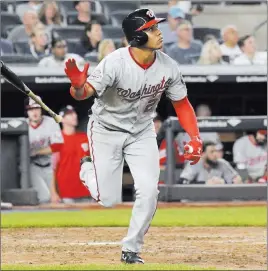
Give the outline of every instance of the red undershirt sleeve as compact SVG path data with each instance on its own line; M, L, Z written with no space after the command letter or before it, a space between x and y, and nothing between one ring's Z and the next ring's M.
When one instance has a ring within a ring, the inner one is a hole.
M191 139L196 136L199 136L199 128L198 128L196 116L194 110L187 97L186 97L181 100L177 101L172 101L173 106L175 110L179 121L182 128L187 132Z

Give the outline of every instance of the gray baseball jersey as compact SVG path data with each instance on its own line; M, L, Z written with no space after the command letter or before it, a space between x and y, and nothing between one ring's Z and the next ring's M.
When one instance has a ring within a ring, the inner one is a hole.
M148 67L144 68L133 59L129 47L116 50L100 62L88 79L88 83L95 88L97 97L92 108L92 113L88 126L88 137L92 162L84 163L81 168L80 177L89 189L92 197L108 208L121 201L122 181L124 159L127 163L133 176L136 193L136 198L127 236L123 240L123 251L140 252L144 237L153 218L157 205L159 174L159 155L153 121L154 114L158 103L163 92L172 100L182 100L187 94L187 90L176 62L160 51L156 51L155 61Z
M52 144L59 143L63 143L63 138L61 132L61 130L59 124L57 124L53 118L47 116L43 116L43 119L41 123L36 127L29 125L29 136L30 148L30 152L36 151L49 146ZM31 158L31 161L40 165L44 165L52 163L51 162L51 155L40 155Z
M254 179L261 177L264 175L267 163L267 146L262 146L256 145L251 141L249 136L244 136L236 140L236 141L233 146L233 159L239 169L247 169L249 176Z
M225 183L229 184L233 183L233 180L238 174L226 160L222 159L218 159L218 166L209 170L208 170L203 166L203 162L201 161L198 163L192 166L188 162L186 165L180 176L181 178L186 179L191 182L195 180L197 183L200 182L206 182L213 177L218 177L224 179Z
M98 99L96 99L92 108L92 112L96 119L106 127L111 129L118 130L127 131L132 133L136 133L142 130L149 125L153 118L157 106L160 100L162 93L166 92L167 97L173 100L180 100L187 95L187 90L177 63L161 51L156 51L156 57L154 62L149 68L145 69L138 65L132 57L128 46L117 50L109 55L103 60L99 64L88 78L88 82L95 88Z
M50 201L50 190L53 173L51 162L51 155L40 155L38 156L31 157L30 170L32 186L37 192L37 195L40 203L46 203ZM47 116L43 116L43 119L40 125L36 127L29 126L29 134L30 152L34 152L38 150L49 146L52 144L63 143L63 138L61 132L60 127L53 118Z

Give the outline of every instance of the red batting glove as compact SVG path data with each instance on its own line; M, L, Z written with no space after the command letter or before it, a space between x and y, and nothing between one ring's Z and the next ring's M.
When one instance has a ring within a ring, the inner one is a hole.
M184 146L184 158L187 160L189 160L193 162L189 164L192 165L196 164L200 160L202 152L202 142L200 138L201 137L196 136L191 139L191 141Z
M87 75L89 67L89 63L86 63L82 72L79 70L74 59L68 59L65 64L65 72L71 81L72 86L77 89L79 89L83 87L86 82L87 78L88 75Z

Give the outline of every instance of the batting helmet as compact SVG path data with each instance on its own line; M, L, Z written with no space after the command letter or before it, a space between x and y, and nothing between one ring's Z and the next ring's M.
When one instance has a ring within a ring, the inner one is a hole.
M27 110L35 108L41 108L41 106L32 99L29 97L27 97L24 101L25 109ZM42 101L40 97L38 95L37 97Z
M145 45L148 40L148 35L143 31L151 27L156 24L157 24L166 20L165 18L156 18L153 11L150 9L138 9L136 10L125 17L122 23L122 28L127 39L131 47L139 47Z

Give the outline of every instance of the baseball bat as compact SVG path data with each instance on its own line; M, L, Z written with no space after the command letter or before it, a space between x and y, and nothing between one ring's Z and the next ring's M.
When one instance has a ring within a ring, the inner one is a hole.
M33 99L34 101L40 105L42 109L43 109L58 123L60 123L62 121L62 117L58 115L53 111L43 102L32 92L16 74L7 67L3 61L0 61L1 65L1 73L4 78L15 87L26 95Z

